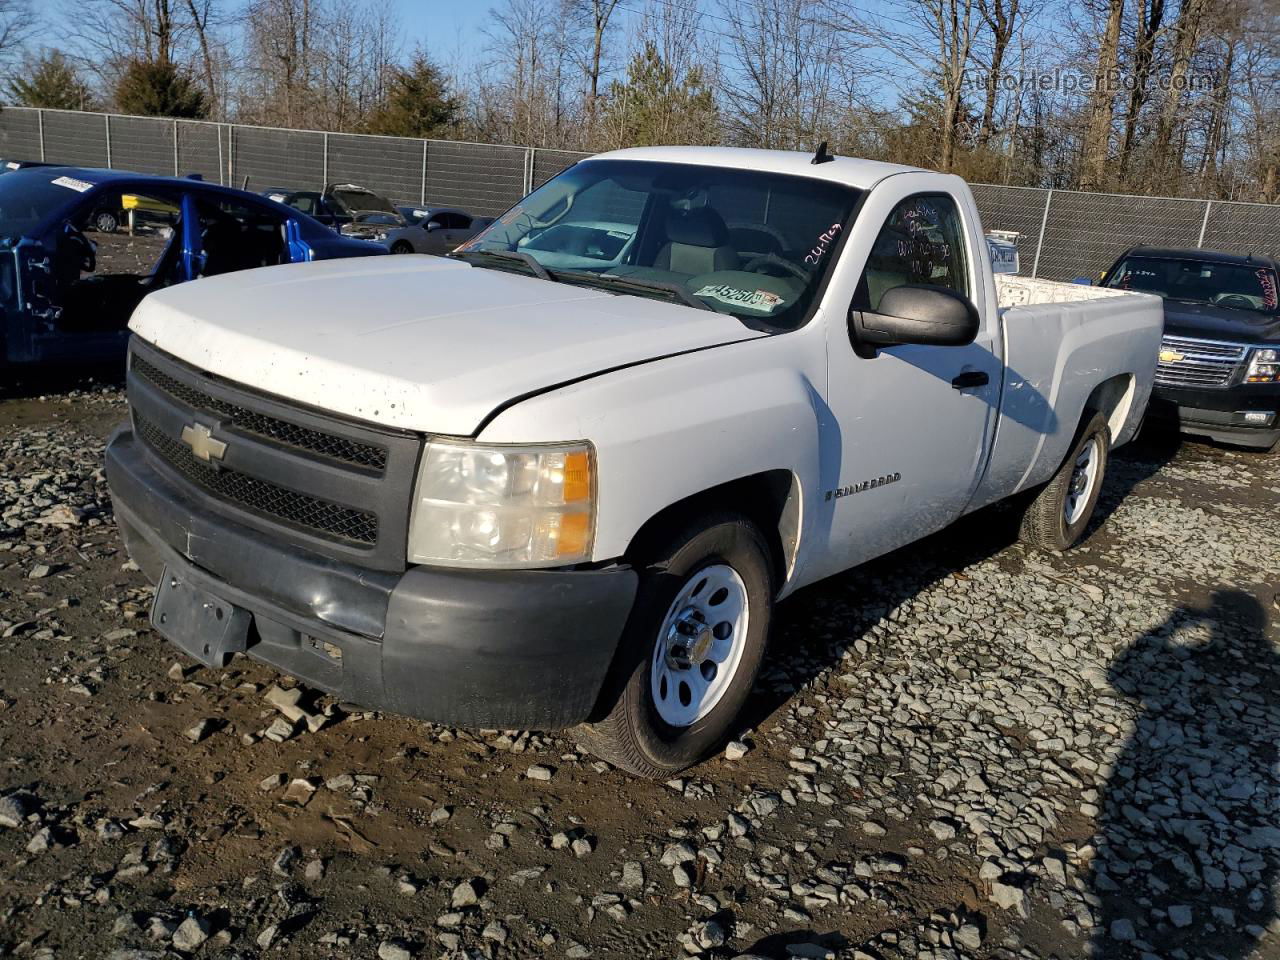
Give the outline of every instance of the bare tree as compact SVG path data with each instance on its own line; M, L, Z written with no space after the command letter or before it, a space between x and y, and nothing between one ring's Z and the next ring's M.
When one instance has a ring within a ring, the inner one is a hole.
M942 107L941 127L938 154L938 165L943 172L953 170L958 143L966 78L978 33L978 0L912 0L905 7L923 31L922 38L912 39L909 31L898 36L932 66Z
M586 71L589 84L587 107L590 121L593 125L596 113L606 30L620 0L579 0L587 4L591 31L590 55Z
M722 96L728 106L725 124L732 141L746 145L790 149L812 149L820 139L829 139L839 88L838 64L849 52L824 4L816 0L723 0L721 8L732 66L722 74Z
M1108 0L1107 14L1098 47L1093 90L1090 98L1089 117L1083 150L1083 165L1081 183L1085 188L1095 188L1105 183L1116 92L1114 80L1117 71L1120 34L1126 0Z
M215 10L214 0L186 0L187 12L199 46L204 77L212 107L212 115L216 117L225 117L225 104L215 78L216 70L210 35L211 23Z
M1157 39L1163 28L1163 21L1166 9L1166 0L1147 0L1136 0L1136 14L1134 43L1129 73L1131 86L1124 116L1123 130L1118 159L1118 175L1121 181L1126 180L1136 142L1138 123L1143 108L1149 97L1148 87L1151 80Z
M1009 47L1020 27L1019 16L1022 6L1021 0L978 0L979 12L990 36L989 57L985 66L987 71L985 104L979 126L978 140L985 145L994 133L994 120L1001 87L1000 82L1004 71Z
M1209 0L1183 0L1173 31L1172 61L1168 78L1168 90L1157 125L1152 151L1153 164L1166 170L1180 169L1184 158L1183 146L1172 152L1175 131L1182 117L1182 107L1194 56L1200 42L1204 19Z

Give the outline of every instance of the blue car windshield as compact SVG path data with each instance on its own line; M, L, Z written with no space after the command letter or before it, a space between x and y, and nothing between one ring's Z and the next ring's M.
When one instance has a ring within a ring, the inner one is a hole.
M28 234L52 213L77 198L81 192L90 188L90 184L55 170L37 168L30 170L21 170L0 178L0 238L12 243L22 236Z

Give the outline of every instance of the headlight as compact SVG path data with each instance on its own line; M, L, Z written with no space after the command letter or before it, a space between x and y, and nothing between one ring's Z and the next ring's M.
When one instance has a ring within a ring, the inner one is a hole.
M1280 350L1274 349L1255 349L1252 354L1246 380L1250 383L1261 383L1280 382Z
M388 234L384 231L378 231L373 234L372 239L378 242L384 242L387 238Z
M417 478L408 539L408 562L460 567L518 568L561 566L589 560L594 527L595 489L593 448L586 442L529 446L487 445L432 439L427 444Z

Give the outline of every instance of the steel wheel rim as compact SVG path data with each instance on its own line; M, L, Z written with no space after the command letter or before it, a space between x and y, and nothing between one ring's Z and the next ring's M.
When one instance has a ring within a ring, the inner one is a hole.
M737 672L745 645L749 616L749 605L745 583L737 571L727 564L715 564L699 570L687 578L666 613L654 645L650 673L650 692L658 716L671 727L686 728L704 718L723 698Z
M1097 437L1092 437L1080 451L1074 464L1066 498L1064 502L1064 516L1067 526L1071 526L1078 522L1084 514L1090 501L1097 479L1100 460L1100 447Z

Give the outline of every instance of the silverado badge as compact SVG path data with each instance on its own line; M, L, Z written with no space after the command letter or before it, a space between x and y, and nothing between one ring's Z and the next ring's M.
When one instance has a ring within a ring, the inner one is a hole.
M201 461L222 460L228 445L224 442L213 438L211 429L202 424L196 423L182 428L180 439L190 447L193 454Z

